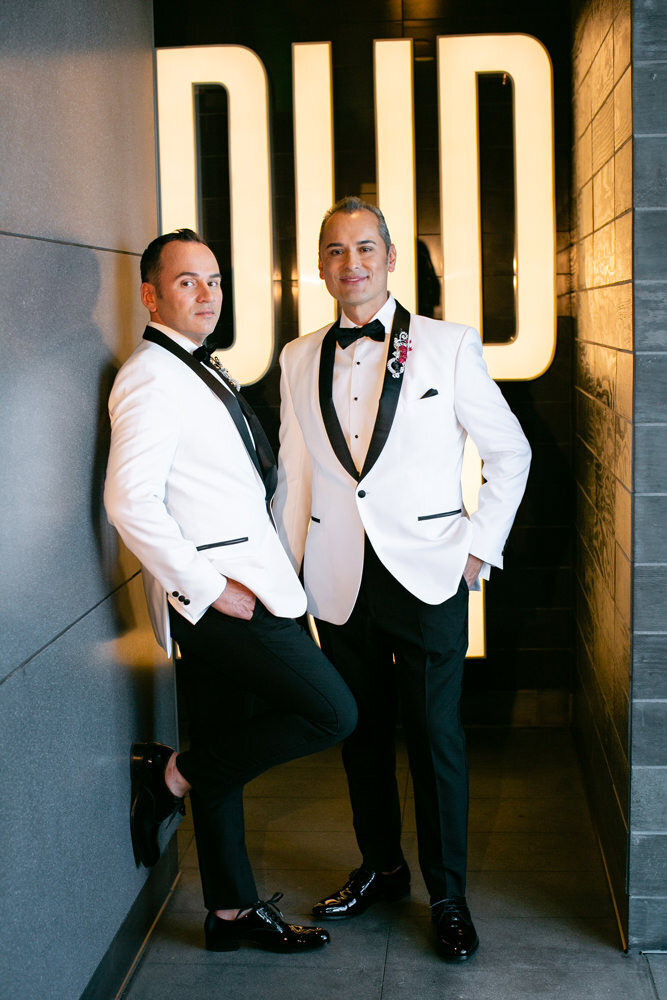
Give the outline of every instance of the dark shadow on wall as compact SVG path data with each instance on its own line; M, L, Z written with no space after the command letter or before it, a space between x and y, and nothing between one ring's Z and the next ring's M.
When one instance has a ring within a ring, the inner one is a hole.
M36 239L0 238L0 340L3 362L0 372L0 405L2 413L0 515L3 521L4 639L0 658L5 676L120 586L118 547L102 509L102 490L108 443L106 400L117 366L92 314L102 292L99 255L83 247ZM118 596L116 611L117 627L122 631L132 626L128 609Z
M105 476L109 453L111 432L108 408L109 397L119 366L114 362L110 362L103 367L99 377L95 442L90 495L90 520L97 545L100 569L112 594L112 601L115 628L120 635L129 632L137 623L128 598L127 588L121 584L127 580L120 564L120 542L118 536L108 523L103 502Z
M418 314L434 319L441 300L441 284L433 265L430 253L426 244L423 240L417 239L417 284Z
M531 445L533 455L527 488L505 549L503 572L493 572L486 592L487 658L468 660L464 689L464 717L469 719L474 712L478 722L488 700L489 717L510 725L517 709L517 698L520 691L535 691L545 714L542 725L559 721L549 713L562 711L572 690L574 665L573 586L575 483L571 458L572 410L570 382L572 342L572 321L567 317L558 318L558 348L551 368L537 380L499 383L504 396L518 418Z

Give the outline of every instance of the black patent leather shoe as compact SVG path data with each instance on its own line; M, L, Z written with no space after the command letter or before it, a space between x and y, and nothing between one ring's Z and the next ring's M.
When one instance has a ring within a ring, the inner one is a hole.
M319 901L313 906L312 913L316 918L329 920L350 918L361 914L372 904L381 901L395 901L407 895L410 890L410 873L407 865L403 864L395 872L388 874L372 871L362 866L352 871L347 882L338 892L327 898Z
M479 941L466 901L465 897L449 897L432 905L432 918L437 934L437 950L441 957L448 961L464 961L470 958L478 948Z
M328 932L322 928L288 924L275 904L281 899L283 894L278 892L268 901L258 901L248 913L233 920L224 920L209 911L204 925L206 948L211 951L230 951L238 949L242 941L252 943L263 949L280 953L296 953L308 951L322 946L330 940Z
M165 782L165 771L169 760L174 752L173 748L155 742L149 743L133 743L131 750L131 801L130 824L132 842L136 864L152 868L159 859L158 832L161 824L175 813L185 814L184 800L172 794Z

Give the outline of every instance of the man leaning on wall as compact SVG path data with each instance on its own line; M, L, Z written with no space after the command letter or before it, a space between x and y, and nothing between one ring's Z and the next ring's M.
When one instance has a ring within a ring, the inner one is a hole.
M287 923L276 906L281 894L260 901L245 843L242 794L244 784L273 765L323 749L350 734L356 721L355 702L341 677L293 619L305 611L306 597L277 536L269 508L276 480L275 460L260 424L232 378L203 345L219 319L222 298L219 266L211 250L193 231L184 229L157 238L146 248L141 261L141 298L151 317L142 341L118 373L110 398L111 444L104 499L110 521L140 562L155 636L169 655L174 639L181 649L191 728L190 748L180 754L161 743L136 743L132 749L131 835L137 862L151 867L159 859L158 834L161 823L183 806L183 796L190 792L205 907L205 944L209 950L228 951L247 941L271 951L297 953L321 947L330 939L326 930Z

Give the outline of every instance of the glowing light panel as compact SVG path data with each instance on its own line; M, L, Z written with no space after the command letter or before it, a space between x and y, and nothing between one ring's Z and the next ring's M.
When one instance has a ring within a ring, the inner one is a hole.
M335 303L319 277L317 261L317 238L323 215L334 201L332 80L331 76L331 42L292 44L293 75L293 105L298 283L298 314L299 336L317 329L336 318Z
M378 204L387 220L392 239L397 248L397 263L390 282L391 292L410 311L415 313L417 305L416 284L416 227L413 74L412 70L413 44L411 38L374 41L376 155Z
M555 345L555 261L552 78L548 54L536 39L522 35L445 36L438 39L441 195L445 318L482 328L477 81L478 73L507 72L514 84L517 330L510 344L484 346L491 376L497 379L531 379L541 375L551 362ZM162 232L183 226L197 228L198 219L193 88L198 84L220 84L228 90L231 203L236 342L225 353L224 362L245 385L260 379L268 369L274 353L274 321L272 287L272 228L266 74L258 56L246 48L231 45L157 50L157 71L161 224ZM293 44L294 135L300 335L317 328L335 318L335 305L318 276L316 240L323 212L334 201L331 43ZM391 289L409 310L416 307L414 120L411 40L399 39L374 42L377 182L378 197L399 252ZM481 463L475 446L467 442L463 470L464 503L470 514L477 508ZM470 594L469 656L485 656L483 592Z
M273 227L272 223L266 74L262 62L255 53L244 47L222 45L157 50L157 85L160 185L161 232L183 227L198 228L196 157L193 90L197 84L218 84L226 88L229 98L229 134L232 266L234 289L235 342L223 352L225 366L245 385L262 379L272 362L274 350L274 324L272 268Z
M474 513L478 506L478 497L482 479L481 474L481 460L477 447L469 437L465 445L462 469L462 489L464 506L469 515ZM486 656L484 581L480 581L481 591L472 591L469 596L468 650L467 657L482 657Z
M556 323L552 73L548 53L537 39L526 35L440 36L438 46L442 233L444 262L444 316L449 319L482 328L481 249L479 194L479 150L477 122L477 73L506 72L514 83L517 326L515 338L508 344L486 345L484 351L490 373L496 379L534 379L543 373L551 362L555 347Z

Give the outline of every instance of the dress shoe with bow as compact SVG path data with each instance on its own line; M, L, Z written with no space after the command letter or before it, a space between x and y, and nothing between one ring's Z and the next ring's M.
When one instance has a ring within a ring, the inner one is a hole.
M133 743L131 750L131 803L130 822L132 842L136 864L152 868L159 859L158 832L161 824L175 813L185 814L184 800L174 795L167 786L165 780L165 770L174 750L166 745L153 743Z
M322 946L330 940L328 932L322 928L288 924L275 904L281 899L283 894L278 892L268 901L259 901L244 915L232 920L224 920L209 911L204 925L206 948L211 951L230 951L238 949L242 941L253 943L263 949L280 953L296 953L308 951Z
M432 905L432 919L437 933L437 950L441 957L448 961L464 961L470 958L478 948L479 941L466 901L465 897L448 897Z
M406 864L402 864L396 871L388 874L373 871L362 866L352 871L347 882L337 893L316 903L311 911L316 918L329 920L350 918L361 914L372 904L381 901L395 901L407 895L410 890L410 873Z

